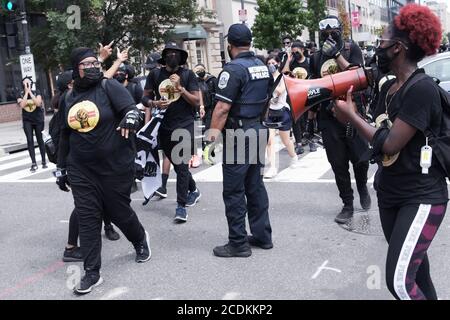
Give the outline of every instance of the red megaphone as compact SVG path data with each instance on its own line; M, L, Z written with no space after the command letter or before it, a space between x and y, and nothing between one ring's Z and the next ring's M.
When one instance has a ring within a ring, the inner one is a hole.
M350 87L353 86L353 92L364 90L369 86L370 68L357 68L331 75L326 76L320 79L308 80L303 80L284 76L284 80L291 104L292 113L296 122L299 117L313 106L325 101L338 98L339 97L346 94Z

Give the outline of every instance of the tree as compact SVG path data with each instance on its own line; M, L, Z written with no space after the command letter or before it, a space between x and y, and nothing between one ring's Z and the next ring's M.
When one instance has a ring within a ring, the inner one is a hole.
M161 0L112 0L108 1L92 0L73 0L69 4L78 6L81 13L81 22L78 29L68 28L67 22L71 15L67 10L68 5L66 1L46 0L32 0L27 2L27 11L45 12L47 23L43 26L31 28L32 49L37 61L49 67L57 67L58 63L63 63L67 64L71 50L75 47L80 46L97 47L99 42L107 44L114 40L116 46L122 48L131 47L130 55L139 56L142 50L149 51L166 40L169 34L169 30L179 23L195 23L197 19L202 13L197 8L196 0L173 0L169 1Z
M282 39L283 35L289 35L295 38L301 35L306 21L306 17L301 0L257 0L258 7L257 9L258 13L255 20L252 30L254 37L254 47L261 49L267 49L280 48Z
M319 22L326 17L327 13L326 12L326 5L325 0L307 0L307 21L306 25L309 31L309 37L311 40L315 40L315 32L319 30Z
M341 2L339 5L338 11L339 13L339 20L341 21L343 32L343 38L346 39L350 39L351 33L351 25L349 16L345 8L345 5Z

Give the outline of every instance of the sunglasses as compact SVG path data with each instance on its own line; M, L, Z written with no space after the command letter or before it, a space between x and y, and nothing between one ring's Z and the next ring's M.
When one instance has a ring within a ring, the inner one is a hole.
M289 41L287 42L283 42L283 44L288 45L286 44L291 44L291 42Z

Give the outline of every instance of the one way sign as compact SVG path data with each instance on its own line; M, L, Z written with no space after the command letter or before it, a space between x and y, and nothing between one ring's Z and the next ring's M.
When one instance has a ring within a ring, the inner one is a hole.
M20 62L21 68L22 78L29 77L33 80L33 88L31 89L35 89L36 77L35 70L34 59L32 54L26 54L20 56Z

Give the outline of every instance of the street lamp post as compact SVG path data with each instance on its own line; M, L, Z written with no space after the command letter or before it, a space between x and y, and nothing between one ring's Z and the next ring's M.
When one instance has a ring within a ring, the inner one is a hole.
M25 50L25 54L30 54L31 52L29 37L28 27L28 23L26 17L26 13L25 0L21 0L19 4L20 6L20 14L22 26L24 41Z
M351 4L350 0L348 0L349 13L350 31L350 39L353 40L353 26L352 19Z

